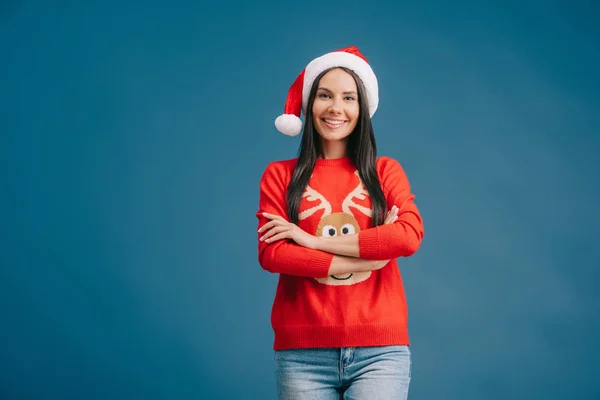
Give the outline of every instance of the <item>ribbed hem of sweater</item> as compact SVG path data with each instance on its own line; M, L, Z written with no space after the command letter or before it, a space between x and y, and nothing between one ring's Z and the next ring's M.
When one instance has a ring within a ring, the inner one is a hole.
M370 324L366 325L346 326L291 326L274 328L275 334L274 350L280 350L306 348L362 347L373 346L406 345L410 345L407 328L405 324Z

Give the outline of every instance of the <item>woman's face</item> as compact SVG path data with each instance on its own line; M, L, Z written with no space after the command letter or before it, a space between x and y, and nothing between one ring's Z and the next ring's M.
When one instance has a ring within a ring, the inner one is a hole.
M328 141L338 141L346 139L354 130L358 121L360 108L359 107L357 86L353 77L342 69L337 68L329 71L320 80L312 109L314 124L317 131L323 140Z

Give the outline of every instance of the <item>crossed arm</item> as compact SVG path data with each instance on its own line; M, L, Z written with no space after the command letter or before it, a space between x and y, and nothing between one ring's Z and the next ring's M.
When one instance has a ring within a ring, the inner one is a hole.
M309 234L294 224L289 222L282 217L274 214L263 212L262 215L270 221L257 230L259 234L263 234L258 241L268 244L282 240L288 239L305 248L333 254L327 275L338 275L354 272L370 271L383 268L391 260L372 260L359 258L360 254L358 234L332 237L320 237ZM384 224L390 224L398 219L398 209L395 205L387 214L385 219Z
M302 246L307 248L320 250L343 256L356 257L360 257L360 253L359 238L358 234L329 237L319 237L311 235L304 231L296 225L277 215L263 212L263 216L270 220L259 229L258 233L266 232L258 240L268 243L283 239L290 239ZM386 225L395 222L398 218L398 207L394 205L387 213L384 223Z
M286 209L281 199L286 187L286 171L281 165L269 166L265 171L261 180L260 210L257 214L259 221L259 262L264 269L276 273L317 278L346 273L373 270L382 268L392 259L403 256L410 256L419 248L423 235L423 230L421 218L414 202L406 176L398 163L393 160L388 160L383 166L381 183L386 194L386 202L390 208L387 214L383 225L363 230L356 234L332 237L317 237L309 234L285 219Z

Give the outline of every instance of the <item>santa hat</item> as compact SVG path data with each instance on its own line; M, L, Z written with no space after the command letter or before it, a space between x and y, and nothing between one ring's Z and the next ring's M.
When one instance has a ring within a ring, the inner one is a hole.
M378 106L378 85L376 77L367 60L354 45L325 54L311 61L298 76L290 88L284 107L284 113L275 119L275 126L282 133L289 136L297 136L302 130L302 122L300 118L301 112L306 115L306 111L309 94L315 79L322 72L333 67L345 67L356 73L361 80L366 90L366 95L369 107L369 116L373 116Z

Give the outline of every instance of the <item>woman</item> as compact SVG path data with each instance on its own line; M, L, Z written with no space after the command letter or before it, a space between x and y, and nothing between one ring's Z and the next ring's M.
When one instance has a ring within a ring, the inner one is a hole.
M271 319L275 335L274 343L277 390L279 399L407 399L411 368L405 294L396 258L410 256L419 248L423 235L423 224L406 176L400 164L390 157L376 157L376 146L371 119L378 106L378 89L377 80L365 57L353 46L322 55L310 62L290 88L283 115L277 118L275 124L282 133L293 136L302 132L301 112L305 114L305 124L298 158L270 163L263 174L260 185L258 262L267 271L280 274Z

